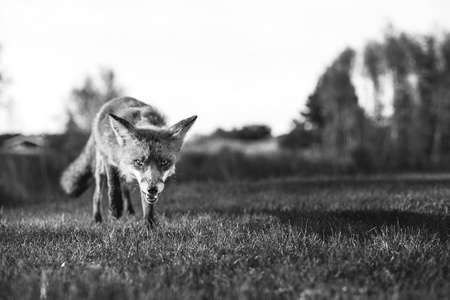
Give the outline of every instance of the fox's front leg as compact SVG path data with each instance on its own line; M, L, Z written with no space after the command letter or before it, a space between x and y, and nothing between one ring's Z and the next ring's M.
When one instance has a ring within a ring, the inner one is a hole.
M108 189L109 205L109 209L111 214L113 218L119 219L122 215L123 209L123 205L121 187L120 179L119 174L117 170L114 166L108 165L106 167L107 183Z
M93 214L94 220L97 224L98 223L102 222L101 208L101 204L103 195L102 193L105 183L105 169L103 160L101 156L97 155L96 160L95 170L94 172L95 184L95 188L93 198Z
M131 199L129 190L126 184L122 182L121 188L124 207L124 212L125 212L131 215L134 215L135 213L133 206L131 202Z
M154 215L154 204L148 203L145 198L146 198L146 196L141 194L141 198L143 211L143 217L144 221L147 225L149 228L153 228L156 225Z
M96 182L93 199L93 212L94 220L97 224L98 223L102 222L101 209L102 191L104 186L105 180L104 175L99 174L98 179L96 177Z

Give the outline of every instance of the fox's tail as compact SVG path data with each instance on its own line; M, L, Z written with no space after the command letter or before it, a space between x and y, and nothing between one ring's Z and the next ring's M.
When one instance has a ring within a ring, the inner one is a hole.
M80 154L63 172L60 179L60 184L65 193L71 196L76 197L82 194L89 186L93 181L93 172L95 164L95 143L93 135L91 134L90 138Z

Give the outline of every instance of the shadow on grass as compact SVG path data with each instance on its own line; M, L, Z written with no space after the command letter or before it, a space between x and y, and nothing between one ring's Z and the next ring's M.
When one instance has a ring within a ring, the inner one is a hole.
M273 209L256 209L246 210L236 207L228 209L215 209L203 211L198 213L212 213L219 216L232 217L234 216L241 217L247 216L249 221L247 223L249 230L253 230L256 232L271 225L266 223L261 227L261 217L272 217L281 224L285 226L291 226L295 228L306 232L315 233L325 238L338 234L345 236L358 236L363 237L372 232L376 232L380 233L385 227L394 227L396 232L420 232L427 235L437 234L442 241L447 241L450 237L450 216L399 211L400 210L353 210L331 211L290 209L277 208Z
M343 234L365 234L371 231L378 230L383 227L394 226L399 229L409 229L426 231L429 233L437 233L442 237L448 238L450 235L450 217L448 216L427 214L394 210L390 211L384 210L349 210L330 212L319 211L303 212L296 210L262 210L261 213L274 216L283 224L288 224L303 228L313 227L317 232L325 235L329 235L337 231Z

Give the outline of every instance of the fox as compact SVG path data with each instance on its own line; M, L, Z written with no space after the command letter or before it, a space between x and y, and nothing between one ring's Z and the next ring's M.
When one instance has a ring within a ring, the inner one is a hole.
M60 185L66 194L73 197L81 195L91 184L95 184L93 199L93 214L94 222L98 223L102 222L101 202L103 197L102 190L107 187L110 215L115 219L119 219L124 211L134 215L134 210L130 198L130 186L137 181L140 191L144 222L151 227L155 225L155 210L154 206L165 186L167 180L175 174L175 166L180 157L186 135L197 119L196 115L182 120L172 126L168 126L166 118L157 108L131 97L121 97L109 101L102 106L96 114L92 123L91 134L81 153L62 173L60 179Z

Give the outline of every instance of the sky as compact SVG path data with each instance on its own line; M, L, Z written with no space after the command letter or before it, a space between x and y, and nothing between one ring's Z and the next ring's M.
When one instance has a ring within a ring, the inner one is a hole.
M252 124L265 124L271 127L274 134L286 133L299 114L323 71L343 49L349 46L359 51L367 41L381 38L385 29L391 24L397 29L413 33L439 33L450 31L450 0L389 0L365 1L355 0L329 1L321 0L309 1L281 0L277 1L255 0L173 0L163 1L141 0L0 0L0 69L10 81L0 96L4 100L13 103L13 115L7 115L4 108L0 108L0 132L21 132L29 134L62 132L66 119L66 110L72 88L81 86L87 76L98 78L101 68L112 68L116 73L118 81L128 95L156 106L167 115L170 124L194 114L200 116L190 132L206 135L218 128L230 129Z

